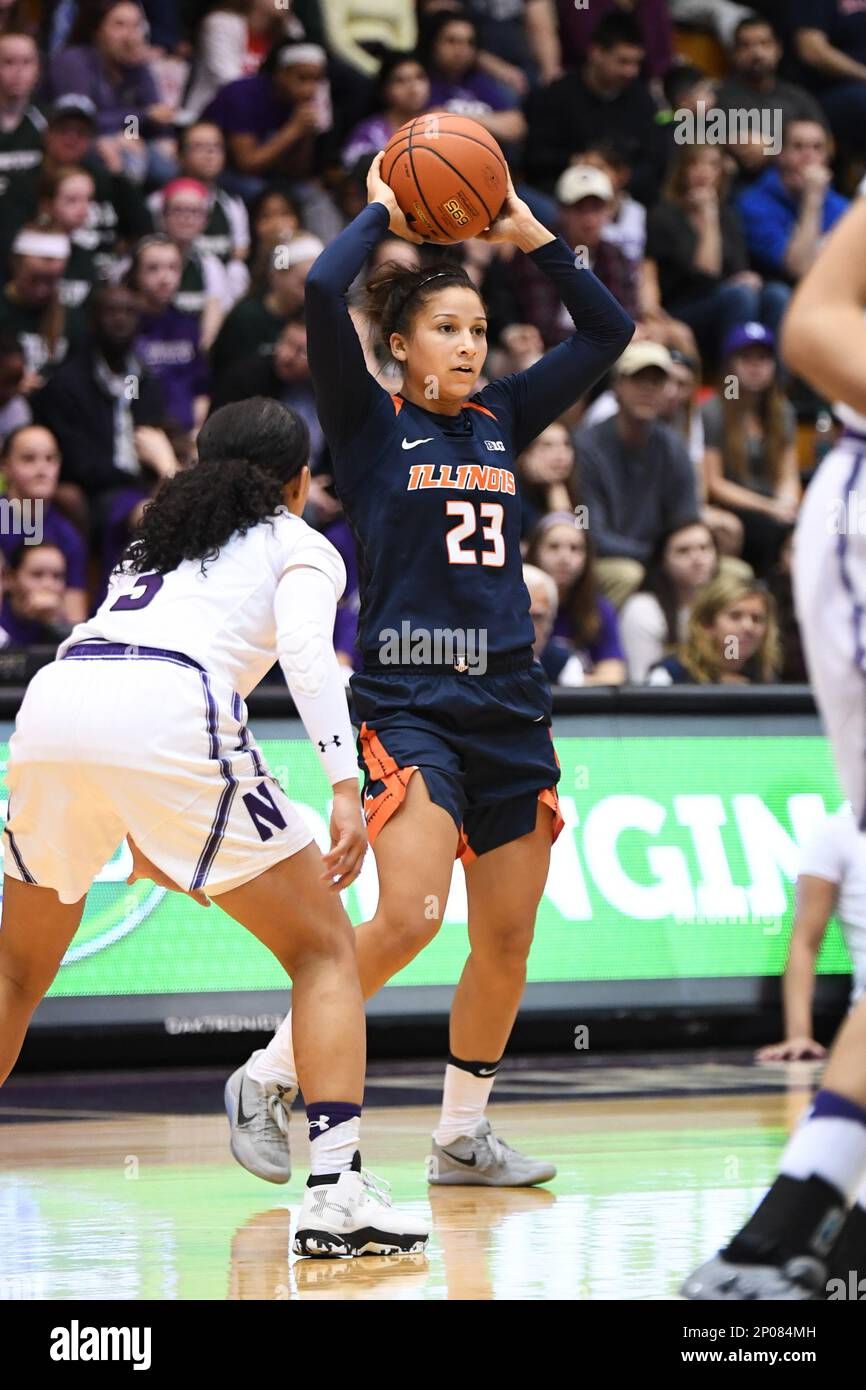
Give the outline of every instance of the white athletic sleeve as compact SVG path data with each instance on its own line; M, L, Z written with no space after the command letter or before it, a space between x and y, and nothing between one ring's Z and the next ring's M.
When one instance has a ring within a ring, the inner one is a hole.
M798 871L800 875L814 876L836 884L841 883L845 873L846 843L847 835L837 816L830 816L804 848L801 854Z
M345 583L345 571L339 555L334 551L343 579L324 550L300 547L289 568L279 580L274 599L277 654L296 707L331 784L359 775L352 729L348 713L344 677L333 648L333 632L337 600Z

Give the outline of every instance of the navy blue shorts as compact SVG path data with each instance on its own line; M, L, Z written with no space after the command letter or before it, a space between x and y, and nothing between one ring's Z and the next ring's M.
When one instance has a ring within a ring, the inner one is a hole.
M359 727L359 762L365 774L363 796L370 843L402 803L411 776L419 770L432 801L450 814L459 832L457 856L466 862L534 830L539 798L554 811L553 839L563 827L555 788L561 775L550 732L552 700L547 676L537 660L525 670L483 675L445 671L363 671L350 679L355 720Z

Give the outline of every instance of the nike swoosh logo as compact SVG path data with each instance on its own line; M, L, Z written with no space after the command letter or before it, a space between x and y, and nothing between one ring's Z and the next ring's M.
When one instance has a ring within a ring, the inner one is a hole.
M413 441L409 441L404 438L402 441L402 448L405 450L409 450L414 448L421 444L433 442L433 437Z
M477 1075L481 1076L492 1076L496 1074L499 1068L495 1067L490 1069L478 1069Z
M461 1158L447 1150L443 1150L449 1157L458 1162L464 1166L476 1166L477 1162L477 1155L473 1153L471 1159L465 1159Z
M243 1110L242 1100L243 1084L243 1077L242 1077L238 1093L237 1120L237 1126L242 1127L250 1123L254 1117L253 1115L246 1115Z

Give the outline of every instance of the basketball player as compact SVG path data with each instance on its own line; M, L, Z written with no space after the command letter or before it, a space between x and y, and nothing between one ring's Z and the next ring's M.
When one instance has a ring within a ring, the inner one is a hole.
M833 815L828 817L802 851L797 879L795 917L783 983L786 1033L784 1041L761 1048L757 1060L764 1062L825 1058L827 1052L813 1037L812 1006L817 958L831 918L835 911L853 964L852 1007L866 990L866 837L860 831L850 806L847 802Z
M832 234L794 296L781 343L789 366L827 398L845 403L836 409L847 430L835 448L826 456L805 495L795 537L795 598L813 690L833 747L838 775L862 834L866 832L866 316L866 197L861 196ZM751 1218L726 1247L687 1280L682 1291L687 1298L705 1300L823 1300L830 1280L841 1279L846 1286L851 1270L866 1273L866 999L862 998L846 1019L833 1048L820 1091L783 1153L779 1176Z
M358 1147L365 1055L364 1017L351 928L336 894L358 875L366 846L344 686L331 642L336 603L345 583L344 565L334 548L300 519L309 489L309 438L305 422L270 399L257 398L216 411L198 435L199 463L166 483L150 506L100 609L61 645L56 662L39 672L26 691L10 747L10 800L0 948L0 1081L14 1065L31 1013L50 985L79 924L89 884L126 834L136 847L136 868L206 901L211 898L269 947L294 981L298 1067L308 1104L311 1168L293 1247L298 1255L345 1256L421 1250L427 1238L422 1223L392 1208L378 1185L362 1172ZM245 698L277 658L333 789L332 848L324 861L300 818L267 769L246 725ZM279 1092L269 1093L270 1113L283 1116ZM245 1098L238 1088L237 1113L245 1117Z
M364 666L351 680L365 780L363 798L381 888L376 914L355 933L362 990L368 998L413 959L440 929L456 855L466 872L470 953L454 996L442 1110L427 1168L430 1183L528 1186L553 1178L555 1167L521 1155L494 1135L484 1112L522 996L537 907L547 878L551 845L562 826L556 793L559 771L550 735L551 697L545 673L532 653L534 633L520 552L520 500L515 480L515 458L616 361L634 332L633 322L590 271L576 267L575 253L538 221L509 185L504 209L484 239L514 244L552 279L576 325L572 336L529 368L475 390L487 353L486 306L460 266L416 270L385 264L368 285L367 316L404 375L400 394L388 394L370 374L344 296L372 251L389 233L416 241L380 172L381 154L370 167L367 208L321 253L306 282L308 350L320 418L331 452L336 485L358 544L361 596L360 635ZM298 1087L291 1014L267 1047L239 1070L254 1087ZM271 1128L272 1144L241 1143L233 1126L233 1151L252 1172L273 1179L272 1153L287 1137ZM410 642L393 643L409 629Z

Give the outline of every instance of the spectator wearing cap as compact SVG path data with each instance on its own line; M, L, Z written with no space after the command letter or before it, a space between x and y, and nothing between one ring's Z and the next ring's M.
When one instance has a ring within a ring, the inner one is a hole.
M613 186L608 174L594 165L577 164L568 168L557 182L558 227L565 239L638 324L639 333L694 353L696 346L691 331L668 315L659 303L645 303L639 270L616 245L605 239L604 232L612 220L615 198ZM548 344L562 341L573 329L572 321L558 297L554 286L528 257L512 262L511 276L517 288L519 310L522 318L539 326Z
M375 154L384 148L399 127L430 108L430 81L424 66L414 54L396 52L387 54L382 61L377 75L372 104L374 113L357 124L351 131L343 147L341 158L344 168L349 171L363 155Z
M7 329L0 332L0 445L13 430L30 423L32 416L31 407L21 388L25 378L25 362L23 350L16 336Z
M637 320L639 314L637 272L619 249L603 238L604 229L611 219L614 194L610 179L604 171L590 165L576 165L567 169L558 181L555 189L558 209L557 227L568 244L580 249L586 268L591 269L631 316ZM562 341L573 331L572 319L563 306L555 285L525 256L509 263L508 276L513 282L521 319L538 327L547 346Z
M97 151L105 167L113 173L127 172L140 182L148 170L152 177L163 179L174 172L173 160L162 157L157 145L142 146L141 141L150 134L163 134L177 114L162 102L154 77L145 61L146 18L143 10L136 0L105 0L95 11L81 10L72 46L57 53L50 62L49 87L54 101L68 94L88 96L95 108L98 135Z
M90 205L87 225L76 234L76 243L93 252L95 264L101 274L108 274L123 243L132 241L152 230L152 223L138 187L122 174L109 173L95 154L94 138L96 131L95 107L88 97L71 94L60 99L49 109L44 137L44 157L42 165L18 174L9 194L0 200L0 242L8 245L18 227L36 217L43 177L49 177L71 167L86 169L94 181L94 193Z
M181 282L173 304L177 309L196 318L199 324L203 351L209 350L233 301L227 273L221 261L211 253L199 251L197 243L208 221L209 198L207 188L196 179L179 178L169 182L162 191L162 205L159 219L160 229L166 233L180 250L182 258Z
M550 512L540 520L530 539L526 558L529 565L536 566L551 577L556 585L558 605L551 638L539 657L551 682L562 686L621 685L626 680L626 664L620 640L616 611L610 600L599 593L596 584L594 552L590 536L573 511Z
M706 450L703 464L708 500L738 516L744 528L743 557L760 576L767 577L775 565L784 539L796 517L801 495L796 449L796 418L794 409L779 385L773 334L759 323L747 322L730 330L722 349L727 388L706 401L702 408Z
M87 610L87 550L81 533L59 510L55 503L61 467L61 456L57 440L51 431L39 425L26 425L15 430L5 438L0 455L0 465L7 499L22 506L22 520L38 518L38 539L58 547L66 561L66 586L63 616L71 623L83 621ZM0 553L7 563L21 543L22 535L2 531L0 535Z
M204 16L198 30L189 89L184 102L184 118L188 121L197 119L222 88L233 82L256 74L271 51L289 38L298 37L302 32L297 20L287 12L289 5L276 9L272 0L237 0L236 4L222 3Z
M600 587L617 608L640 585L646 564L661 534L699 513L694 471L683 439L661 419L669 389L671 357L666 347L647 340L630 344L615 365L615 391L619 408L615 417L579 431L576 438L580 495L588 508L589 522L598 557L596 568Z
M0 197L5 198L11 191L17 176L40 165L43 157L42 140L45 127L44 117L31 100L39 80L39 55L35 40L27 34L8 33L0 35Z
M89 334L32 401L34 420L49 429L57 439L62 456L61 487L65 508L99 530L104 498L142 476L135 440L138 426L161 426L166 413L161 385L144 368L133 347L141 325L141 309L137 293L123 285L97 287L88 302Z
M250 279L247 261L250 250L250 228L248 211L242 200L229 194L218 182L225 166L225 142L221 131L216 125L206 122L197 122L182 133L180 144L181 177L195 180L206 188L208 201L207 218L203 232L195 238L193 245L198 252L215 256L225 268L233 304L248 291ZM165 189L157 189L149 197L146 204L158 225L162 214Z
M551 193L574 153L585 149L602 132L622 145L634 170L630 192L647 206L655 201L664 174L666 157L665 140L656 120L656 103L640 75L645 53L641 31L633 15L613 13L603 17L592 35L583 66L530 95L526 109L528 128L526 151L526 177L532 185Z
M737 205L752 263L762 273L793 284L800 280L814 262L824 238L847 209L849 201L831 187L830 140L824 124L797 118L784 127L781 153L771 168L739 197Z
M671 315L688 323L696 336L704 358L716 362L719 339L736 323L753 318L773 324L779 321L789 296L786 287L775 280L766 285L758 273L748 269L748 258L737 213L726 201L724 157L718 145L682 146L672 169L664 198L649 215L647 248L648 276L657 280L661 302Z
M26 374L22 389L26 395L41 386L45 377L64 360L68 350L81 336L83 328L79 312L65 309L60 299L60 285L70 256L70 242L64 233L44 230L35 225L26 225L17 233L12 246L10 277L0 294L0 329L8 329L15 333L24 351Z
M227 316L211 351L211 365L214 381L218 382L225 371L244 358L257 354L269 355L288 318L303 307L305 282L313 263L324 248L322 242L310 234L304 233L273 249L265 290L253 293L236 305Z
M334 137L327 76L327 55L320 46L310 43L285 44L271 54L261 73L228 84L220 90L202 116L220 127L226 139L230 165L223 182L230 191L246 199L257 196L269 181L284 181L301 206L304 223L327 243L342 229L342 220L319 178L331 156Z
M603 228L602 238L617 247L636 270L643 264L646 244L646 208L628 193L632 172L630 164L621 146L611 140L599 139L571 160L573 164L595 167L607 175L613 190L610 219Z

